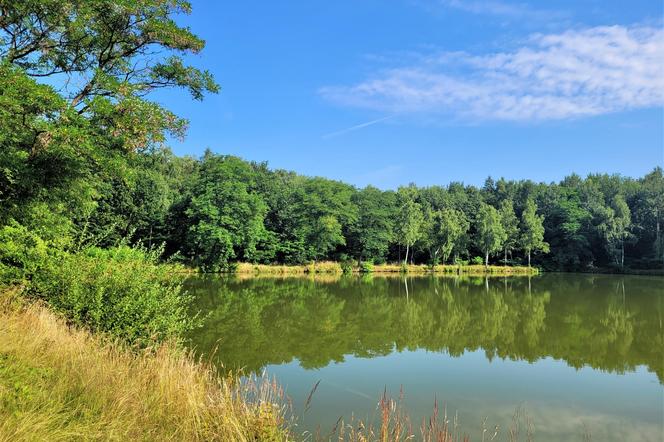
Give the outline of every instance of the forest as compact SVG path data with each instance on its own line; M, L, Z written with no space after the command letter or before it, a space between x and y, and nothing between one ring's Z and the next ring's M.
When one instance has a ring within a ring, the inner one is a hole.
M164 148L134 155L127 177L115 176L97 184L105 189L95 207L79 225L86 227L86 234L103 244L111 245L125 240L153 246L165 243L165 253L207 272L231 268L234 261L297 264L321 260L387 262L406 261L418 263L532 263L549 270L590 270L594 268L661 268L663 247L660 224L664 205L664 180L661 167L639 179L597 173L584 178L572 174L556 184L487 178L482 188L455 182L442 186L419 187L411 185L385 191L369 186L363 189L324 178L303 176L285 170L270 170L267 165L207 151L201 158L177 157Z
M664 206L664 180L661 167L638 179L598 173L583 178L573 174L554 184L488 178L482 187L453 183L442 186L418 187L412 184L388 191L369 186L362 189L330 179L303 176L285 170L272 170L266 165L208 151L200 158L178 157L166 148L157 147L104 159L114 165L105 170L91 171L80 158L70 158L56 148L37 153L34 159L19 149L3 151L4 186L1 217L6 229L24 229L62 247L113 246L138 243L150 249L163 247L163 257L206 271L231 270L234 262L298 264L326 260L375 262L532 264L553 271L582 271L662 268L664 246L660 225ZM63 170L80 175L69 178L61 174Z

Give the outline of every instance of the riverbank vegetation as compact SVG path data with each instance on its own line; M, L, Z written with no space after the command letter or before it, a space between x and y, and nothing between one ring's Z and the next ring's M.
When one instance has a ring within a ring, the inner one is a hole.
M438 265L434 266L427 264L374 264L370 262L362 262L357 265L351 262L344 262L340 263L327 261L303 265L273 265L242 263L235 264L232 268L232 272L241 275L306 275L338 275L358 273L363 274L408 274L412 275L425 274L476 275L534 275L539 273L537 268L521 266L471 265Z
M131 350L125 345L73 326L41 305L25 303L16 291L0 293L0 441L38 440L61 441L84 440L162 440L271 441L288 440L285 403L280 388L268 379L250 379L242 381L221 376L211 367L198 361L171 343L139 351Z

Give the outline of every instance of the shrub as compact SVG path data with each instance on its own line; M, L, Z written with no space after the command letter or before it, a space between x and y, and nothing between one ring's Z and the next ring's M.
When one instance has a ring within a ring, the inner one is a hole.
M182 277L175 272L172 265L157 264L158 253L125 246L106 250L91 248L80 253L72 254L62 252L40 271L33 276L33 282L29 287L30 293L45 300L54 308L63 313L74 323L88 327L92 330L108 333L129 343L143 345L180 337L195 326L197 321L189 315L190 297L184 293L181 284Z
M483 258L480 256L476 256L472 258L471 263L472 264L476 265L480 265L484 264L484 258Z
M360 267L359 271L362 273L373 273L374 271L374 263L371 261L365 261L360 263Z
M0 230L0 280L5 283L16 283L29 278L45 265L48 259L47 246L45 242L38 236L30 232L27 228L16 222L12 221L9 225L3 226Z

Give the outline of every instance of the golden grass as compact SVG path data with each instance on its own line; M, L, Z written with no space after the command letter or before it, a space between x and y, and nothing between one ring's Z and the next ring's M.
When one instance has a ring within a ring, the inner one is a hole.
M282 390L275 383L265 379L240 380L220 377L212 368L195 360L192 356L168 344L152 350L133 351L80 329L72 328L43 306L24 303L16 293L0 292L0 441L47 440L51 441L96 440L223 441L288 440Z
M400 264L375 264L372 273L381 274L391 274L398 273L419 274L438 273L476 276L487 275L533 275L538 274L538 269L521 266L497 266L493 265L486 267L482 265L437 265L434 270L430 265L421 264L404 266ZM238 263L235 272L240 275L285 275L322 274L333 274L337 275L343 273L340 263L326 261L315 264L301 265L270 265L243 263ZM353 267L353 272L360 272L359 267Z
M341 265L337 262L323 261L314 264L298 265L269 265L245 263L240 263L236 264L235 273L242 274L263 274L286 275L309 274L339 274L343 273Z

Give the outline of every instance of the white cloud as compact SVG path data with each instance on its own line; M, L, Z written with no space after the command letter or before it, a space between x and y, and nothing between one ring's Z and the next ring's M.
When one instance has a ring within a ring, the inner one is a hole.
M664 31L658 28L643 26L606 26L564 32L559 34L533 35L519 48L513 51L479 56L466 53L443 53L422 58L408 66L387 69L356 85L324 87L319 91L323 97L338 104L374 109L394 113L427 113L440 114L474 120L546 120L590 116L626 110L664 106Z
M559 12L536 10L523 3L507 3L502 1L492 0L440 0L440 4L446 7L455 9L474 14L502 16L508 18L520 18L543 19L565 15Z

